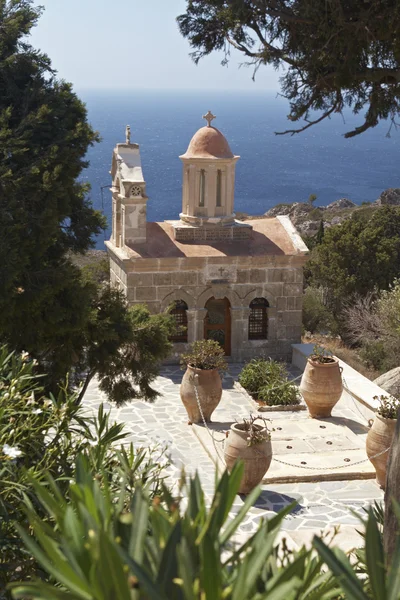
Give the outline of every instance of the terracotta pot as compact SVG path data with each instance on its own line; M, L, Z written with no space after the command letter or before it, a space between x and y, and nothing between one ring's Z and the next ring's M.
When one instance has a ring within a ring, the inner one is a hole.
M343 388L341 372L337 358L333 358L333 362L322 364L309 358L300 383L300 391L308 408L311 418L323 418L330 417L333 408L339 400L342 394Z
M244 424L234 424L230 426L230 431L225 444L224 457L229 472L237 460L244 460L244 475L240 486L239 493L248 493L261 482L270 465L272 458L272 448L270 439L254 446L248 446L248 432L244 431ZM267 434L266 428L256 425L260 430Z
M376 480L380 487L385 488L386 480L386 472L389 455L389 451L386 452L375 458L371 458L391 446L395 431L397 419L391 419L385 418L378 414L377 413L371 428L368 433L366 443L366 449L367 455L376 470Z
M196 384L199 401L201 406L205 421L210 422L212 413L218 405L221 399L222 393L222 382L218 369L208 370L198 369L188 366L181 383L180 390L181 399L186 409L190 423L202 423L203 421L196 398L194 385Z

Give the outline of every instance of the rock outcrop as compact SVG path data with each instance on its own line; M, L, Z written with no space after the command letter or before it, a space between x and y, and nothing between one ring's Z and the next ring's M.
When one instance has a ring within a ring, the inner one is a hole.
M391 188L382 192L378 200L373 203L367 202L360 206L356 204L348 198L342 198L335 201L326 206L317 206L307 203L279 204L268 210L263 216L268 217L275 217L279 215L288 215L302 237L314 236L318 231L321 221L323 221L325 229L335 225L339 225L352 216L354 212L360 212L365 211L368 218L373 211L384 205L400 206L400 188ZM247 219L248 215L242 214L240 218Z
M400 188L390 188L384 191L383 191L379 198L373 203L379 206L389 205L396 206L400 206Z
M374 381L374 383L383 389L389 394L393 395L400 394L400 367L397 367L383 374Z
M340 199L335 201L325 207L325 210L331 211L332 210L342 209L353 208L357 206L354 202L347 198L342 198Z

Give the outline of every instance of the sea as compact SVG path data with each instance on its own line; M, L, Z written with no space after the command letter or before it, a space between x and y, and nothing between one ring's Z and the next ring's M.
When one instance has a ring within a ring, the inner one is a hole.
M362 123L362 114L355 116L349 111L343 116L337 115L296 135L275 135L296 125L286 118L289 111L288 101L274 92L231 91L227 92L185 91L84 91L77 93L87 106L89 120L101 137L101 142L90 149L87 156L89 166L81 177L92 185L90 196L94 207L103 211L108 221L108 229L96 239L96 248L103 249L105 240L110 238L111 209L110 174L112 152L116 143L125 141L125 128L128 123L131 127L131 140L140 144L142 163L149 199L147 209L148 221L158 221L177 218L181 208L182 164L178 156L185 152L192 136L205 122L201 117L210 109L217 118L212 122L226 137L233 152L240 156L236 170L235 210L258 216L279 203L305 202L312 193L317 195L316 206L324 206L335 200L345 197L356 203L375 201L384 189L400 186L400 131L393 130L388 138L389 122L382 122L375 128L355 138L346 139L342 136L345 132Z

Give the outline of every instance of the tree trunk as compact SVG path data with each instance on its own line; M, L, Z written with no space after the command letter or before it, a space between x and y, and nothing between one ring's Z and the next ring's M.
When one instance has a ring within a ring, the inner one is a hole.
M399 410L395 432L390 452L388 464L385 494L385 506L384 529L383 535L384 541L384 547L387 563L390 565L400 531L400 524L393 508L393 500L400 504L400 410Z
M87 390L89 384L96 372L97 371L93 370L88 373L83 386L77 398L76 403L78 405L80 405Z

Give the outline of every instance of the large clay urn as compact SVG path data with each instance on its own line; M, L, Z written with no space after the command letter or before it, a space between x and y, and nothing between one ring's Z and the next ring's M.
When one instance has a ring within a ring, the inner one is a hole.
M310 357L307 362L300 384L300 391L308 408L311 418L325 418L330 417L333 408L339 400L342 394L343 388L341 372L338 361L335 357L332 357L331 362L322 363Z
M231 426L225 445L224 456L227 468L230 471L237 460L242 460L244 463L244 473L239 490L239 493L247 494L256 486L261 482L270 465L272 458L272 448L270 439L252 446L248 446L248 433L244 429L244 425L236 423ZM252 425L264 433L269 438L266 428L258 425Z
M200 404L205 422L210 422L212 413L218 405L222 396L222 383L220 375L217 369L208 370L195 368L191 366L187 366L180 388L181 399L186 409L190 423L202 423L203 419L199 408L198 401ZM198 400L195 391L195 385L197 390Z
M393 419L385 418L378 414L377 413L371 428L368 433L366 443L366 449L367 455L376 470L376 480L380 487L385 489L387 464L389 456L389 450L385 451L386 449L390 449L394 436L397 420Z

